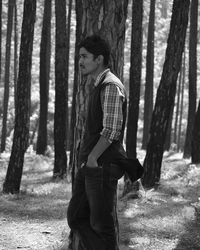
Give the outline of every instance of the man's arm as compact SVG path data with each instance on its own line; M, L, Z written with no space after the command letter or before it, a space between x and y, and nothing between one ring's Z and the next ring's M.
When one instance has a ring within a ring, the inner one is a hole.
M97 161L98 159L105 150L110 146L111 142L108 141L105 137L101 136L89 155L88 158L86 165L89 167L97 167L98 165Z

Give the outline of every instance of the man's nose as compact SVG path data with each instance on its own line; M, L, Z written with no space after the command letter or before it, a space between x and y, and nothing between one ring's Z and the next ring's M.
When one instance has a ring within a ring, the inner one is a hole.
M79 65L83 63L83 58L81 56L79 59Z

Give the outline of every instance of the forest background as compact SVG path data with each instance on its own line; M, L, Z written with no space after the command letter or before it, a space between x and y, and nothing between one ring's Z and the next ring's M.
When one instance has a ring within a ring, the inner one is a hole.
M44 1L37 0L37 11L34 32L33 52L32 59L31 90L30 143L35 150L36 146L39 113L39 103L40 99L39 94L39 85L40 45L42 28L44 5ZM158 0L155 4L155 27L154 50L154 102L155 100L156 92L160 81L165 55L168 34L170 25L172 5L172 1L165 2ZM144 1L143 32L142 59L142 72L140 98L140 102L138 128L138 146L141 148L143 127L144 107L144 99L146 68L147 40L150 5L150 1ZM51 52L50 79L48 117L48 143L49 147L53 147L54 143L53 138L53 123L54 111L55 89L55 31L55 8L52 6L51 31ZM14 98L14 81L16 80L14 77L14 32L12 32L11 56L10 73L10 91L8 111L7 131L6 138L6 151L10 151L12 146L12 138L14 126L15 111ZM0 116L2 121L3 111L3 102L5 74L5 56L7 24L8 1L2 1L2 48L1 71L0 94ZM180 149L183 150L184 146L187 125L188 111L188 98L189 89L188 72L189 34L189 28L188 28L186 40L185 51L186 55L185 80L183 102L183 111L181 123L182 127L180 143ZM73 4L70 31L70 48L69 71L69 97L68 104L70 109L72 104L74 75L74 61L75 39L76 21L74 5ZM124 77L123 81L128 92L129 90L130 50L131 44L131 19L132 14L131 4L129 1L128 14L126 25L126 36L124 46ZM19 52L21 28L23 13L23 0L17 0L17 25L18 47L18 55L19 57ZM200 56L199 58L200 48L199 42L200 38L199 31L198 29L197 56L197 83L200 81ZM198 83L197 86L197 100L199 100L200 94L200 87ZM174 109L174 114L173 118L175 122L175 113L176 109ZM199 22L198 27L200 26L200 20L198 19Z
M53 2L52 6L51 29L51 56L49 86L48 117L48 137L48 147L44 154L44 158L39 158L35 155L37 145L40 102L40 88L39 84L40 68L40 48L43 18L44 5L44 1L37 1L36 20L34 30L31 81L31 100L30 119L29 142L26 151L28 155L34 158L33 162L37 163L37 159L45 159L44 162L48 162L51 170L52 164L52 157L54 157L54 130L55 96L55 7ZM182 70L182 77L178 76L184 88L182 97L178 96L181 92L180 87L177 86L177 92L170 136L171 140L167 152L182 152L184 148L188 119L189 93L189 36L190 30L188 25ZM24 1L17 1L17 13L15 21L17 20L17 24L15 27L16 34L12 33L11 54L11 60L9 74L9 102L7 115L6 147L1 153L1 161L4 167L2 182L5 177L5 173L9 160L9 156L12 148L15 119L15 87L17 83L15 66L19 53ZM164 63L171 18L172 1L162 2L164 1L155 1L155 22L154 39L153 98L154 102L161 77ZM154 1L144 1L143 28L142 53L142 68L139 113L137 140L137 145L138 157L141 157L141 161L144 160L144 152L140 155L143 142L145 92L146 84L146 69L148 30L149 26L150 4ZM2 1L2 36L1 73L0 96L1 131L2 127L3 114L6 72L6 44L8 13L8 1ZM75 7L72 2L70 33L70 40L68 93L69 121L73 98L74 72L74 63L76 22ZM124 45L124 56L123 81L129 93L130 58L131 54L131 30L132 13L131 2L129 2L126 24L126 29ZM200 52L199 39L200 41L199 30L199 22L197 28L197 57L196 82L200 82L200 57L198 56ZM198 101L200 97L200 87L197 83L197 94L195 98ZM21 199L21 197L8 197L7 202L17 199ZM16 51L14 40L17 36L18 40L18 45ZM25 181L26 191L31 189L32 185L27 190L28 182ZM36 164L42 171L43 167L40 163ZM165 175L171 175L163 169ZM177 100L182 98L182 105ZM178 134L179 138L175 141L174 139ZM28 167L25 164L24 170ZM15 53L17 50L17 57ZM31 170L33 166L31 163ZM69 163L69 153L68 158Z

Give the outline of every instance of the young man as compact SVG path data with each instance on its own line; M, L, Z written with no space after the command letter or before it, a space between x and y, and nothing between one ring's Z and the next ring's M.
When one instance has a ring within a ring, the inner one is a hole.
M98 36L93 35L82 41L79 46L79 64L81 73L86 76L89 75L94 79L94 87L89 99L85 133L80 147L79 158L80 166L76 176L73 193L72 197L69 204L67 216L69 225L72 231L76 231L82 242L84 249L91 250L113 250L118 249L113 215L114 199L115 201L116 193L118 179L122 177L124 172L117 162L126 158L126 155L122 143L126 118L127 101L124 87L120 80L111 72L108 66L109 64L110 50L108 45L105 40Z

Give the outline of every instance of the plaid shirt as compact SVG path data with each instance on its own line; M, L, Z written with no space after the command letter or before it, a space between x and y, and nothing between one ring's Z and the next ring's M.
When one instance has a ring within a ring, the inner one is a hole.
M103 113L103 129L100 134L106 138L110 143L114 140L118 140L120 136L123 122L122 105L125 99L125 95L124 94L120 88L114 84L108 84L101 92L101 102ZM111 70L107 69L106 70L99 74L94 84L95 86L99 85L100 80Z

